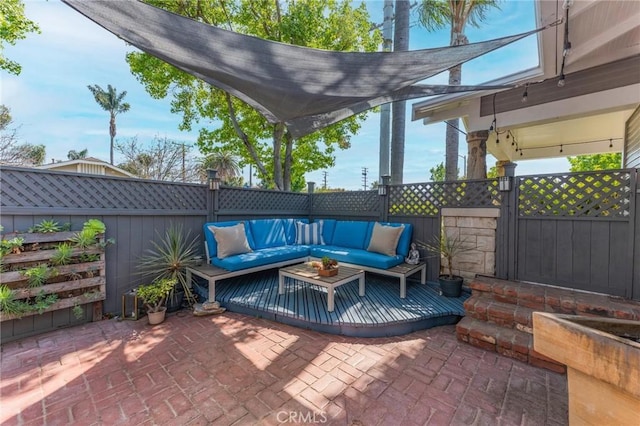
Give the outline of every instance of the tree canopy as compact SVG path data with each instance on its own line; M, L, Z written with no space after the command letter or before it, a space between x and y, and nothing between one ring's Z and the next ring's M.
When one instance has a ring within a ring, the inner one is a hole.
M87 86L93 95L95 100L99 106L110 114L110 123L109 127L110 141L110 164L114 165L114 139L116 135L116 115L129 111L130 107L130 104L123 101L127 93L126 90L118 94L116 89L109 84L105 90L96 84Z
M567 158L570 164L570 172L592 171L615 169L620 169L622 162L622 153L605 153L603 154L581 155Z
M10 109L4 105L0 104L0 164L31 167L40 165L44 162L46 154L46 150L44 145L35 145L27 143L19 144L17 129L11 126L13 122Z
M499 9L498 0L422 0L418 5L417 11L419 22L428 31L433 31L450 26L450 46L467 45L469 41L464 32L467 25L478 27L488 18L487 13L493 8ZM446 121L447 125L445 138L446 144L445 179L449 181L458 179L459 130L459 118ZM449 85L460 85L462 78L462 64L449 69ZM487 176L467 176L472 179L483 178ZM467 175L466 169L463 174Z
M10 74L19 75L22 69L20 64L5 57L4 52L5 43L11 45L15 45L18 40L25 39L28 33L35 32L40 34L40 30L37 24L27 18L24 9L24 4L22 0L2 0L0 3L0 69L4 70Z
M200 125L198 146L205 156L216 149L238 155L242 164L253 164L256 168L258 176L266 186L282 190L303 190L305 185L304 173L333 166L335 161L334 153L336 149L347 149L350 145L350 137L358 131L366 114L361 114L299 139L293 138L284 124L270 124L256 110L239 100L155 58L143 53L129 53L127 59L133 73L154 99L172 96L172 112L182 114L181 130L191 130L193 126ZM160 0L146 0L146 2L202 22L270 40L309 47L347 51L376 51L381 40L379 32L372 29L365 4L353 8L348 0L269 1L241 0L233 2L207 3L168 2Z

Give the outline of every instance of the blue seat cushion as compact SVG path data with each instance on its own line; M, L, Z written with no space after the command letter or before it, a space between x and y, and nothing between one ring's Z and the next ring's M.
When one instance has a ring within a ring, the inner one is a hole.
M265 248L257 251L230 256L220 260L216 257L211 258L211 263L216 266L231 271L236 271L255 267L262 266L308 256L309 252L309 246L299 245L287 245L279 247Z
M338 260L338 262L343 262L358 265L366 266L381 269L387 269L400 264L404 262L404 257L399 255L394 256L390 256L361 249L348 248L337 246L315 245L310 247L310 254L312 257L321 258L325 256Z

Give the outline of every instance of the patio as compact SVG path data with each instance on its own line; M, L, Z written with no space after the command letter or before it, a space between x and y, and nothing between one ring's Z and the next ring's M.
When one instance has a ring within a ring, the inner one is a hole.
M403 299L398 296L399 287L398 279L370 273L365 274L366 291L364 296L359 296L357 279L340 287L335 291L335 311L327 312L327 289L306 284L298 280L288 280L284 294L278 295L278 271L275 269L223 280L216 285L216 300L230 311L267 319L311 330L356 337L377 337L396 336L435 326L455 324L465 315L464 302L470 295L466 290L457 298L450 298L439 295L439 284L432 282L422 285L419 280L407 279L407 297ZM198 284L194 287L201 300L207 300L208 290Z
M531 366L457 341L454 326L437 327L398 337L366 339L323 334L236 313L227 312L213 317L195 317L181 313L170 315L164 323L155 327L147 326L146 320L126 321L106 320L2 344L1 424L226 424L282 424L319 423L345 425L420 424L444 425L449 424L551 425L567 423L567 392L565 376Z

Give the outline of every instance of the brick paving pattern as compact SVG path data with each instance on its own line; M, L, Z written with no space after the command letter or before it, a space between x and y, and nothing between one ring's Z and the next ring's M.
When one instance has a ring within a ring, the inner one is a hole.
M194 317L185 313L171 315L159 326L149 327L144 319L135 322L107 320L3 344L0 371L0 423L8 425L253 425L298 424L363 425L562 425L568 424L566 376L542 369L456 341L455 326L438 327L398 337L369 339L344 337L319 333L233 313L210 317Z

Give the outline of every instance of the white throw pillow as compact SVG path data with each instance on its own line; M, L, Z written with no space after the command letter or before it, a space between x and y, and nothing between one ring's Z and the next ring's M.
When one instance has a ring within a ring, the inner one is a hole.
M237 254L252 252L252 250L246 238L245 227L244 223L239 223L236 225L225 227L217 227L212 225L208 228L213 232L217 245L217 256L219 259L223 259L229 256Z
M311 244L316 245L320 244L323 245L325 244L322 236L322 222L315 222L310 224L306 224L302 222L296 222L296 244L301 245L309 245Z
M404 225L395 227L391 226L386 226L376 222L374 226L370 242L367 251L375 252L391 256L395 256L398 242L404 229Z

